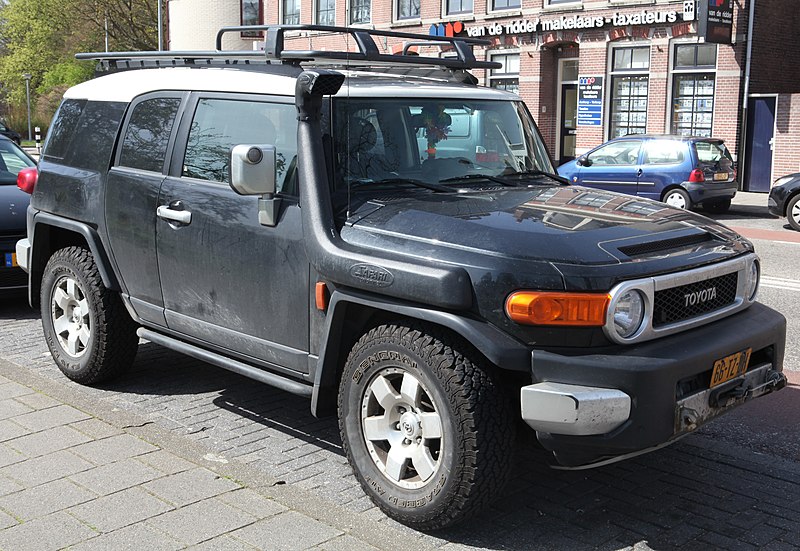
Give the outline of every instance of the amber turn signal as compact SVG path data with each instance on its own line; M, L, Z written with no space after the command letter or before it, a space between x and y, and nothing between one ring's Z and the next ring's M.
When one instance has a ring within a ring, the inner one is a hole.
M604 326L606 319L606 312L611 297L607 294L567 293L549 292L519 291L510 295L506 302L506 312L509 318L518 323L524 324L543 325L579 326Z

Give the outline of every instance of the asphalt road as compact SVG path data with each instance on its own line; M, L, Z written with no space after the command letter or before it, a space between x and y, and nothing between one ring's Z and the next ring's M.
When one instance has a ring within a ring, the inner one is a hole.
M567 472L550 470L530 431L521 430L512 481L501 500L480 518L464 526L436 534L418 534L420 542L445 549L677 549L800 549L800 321L795 319L800 296L797 268L800 255L800 235L784 228L782 222L767 216L764 196L738 198L730 213L717 218L751 236L762 259L765 282L759 299L784 313L789 321L789 342L786 364L794 384L779 392L746 405L667 448L615 465L585 471ZM67 386L106 406L134 412L160 427L202 446L219 459L243 462L289 484L315 493L322 502L337 503L354 515L409 531L383 516L363 494L344 459L335 420L312 418L307 401L146 343L141 346L133 370L120 379L99 388L80 387L66 380L56 369L42 339L39 317L21 301L4 300L0 309L0 356Z

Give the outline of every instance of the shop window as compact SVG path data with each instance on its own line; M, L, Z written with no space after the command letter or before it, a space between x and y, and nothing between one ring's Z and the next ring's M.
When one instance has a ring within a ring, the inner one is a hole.
M397 20L416 19L420 19L420 0L398 0L397 7Z
M446 0L446 14L449 15L472 13L473 11L473 0Z
M335 25L335 0L317 0L316 7L316 24L323 25Z
M371 0L350 0L350 24L367 24L371 22Z
M674 50L671 126L672 134L710 137L712 132L715 84L716 44L677 44Z
M282 0L282 20L283 24L299 24L300 20L300 9L299 0Z
M519 9L521 6L521 0L492 0L492 10L498 10Z
M489 75L489 86L495 88L511 92L517 94L519 93L519 84L520 58L519 53L498 53L494 54L490 54L490 61L502 63L502 67L497 69L491 69Z
M650 51L649 46L635 47L621 47L612 49L612 59L609 137L613 138L633 134L641 134L646 132L649 80L649 59Z

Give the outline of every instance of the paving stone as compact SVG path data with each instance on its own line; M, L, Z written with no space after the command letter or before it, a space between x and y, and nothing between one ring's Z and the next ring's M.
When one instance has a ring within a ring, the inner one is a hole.
M101 532L111 532L118 529L147 519L171 510L172 506L143 490L135 487L87 502L69 509L69 513L80 519Z
M150 453L137 456L135 460L139 461L160 471L165 474L175 474L195 468L195 464L185 460L165 450L157 450Z
M1 401L0 402L0 419L8 419L34 411L33 409L13 399L6 399Z
M23 461L0 469L0 473L13 479L25 486L30 487L42 484L93 468L94 465L66 450L62 450L47 455Z
M1 497L0 498L0 508L16 517L25 521L46 516L50 514L93 499L97 497L94 493L88 491L65 479L61 479Z
M106 495L150 481L165 475L160 472L137 461L132 458L96 467L90 464L92 468L69 477L74 482L100 495Z
M196 544L232 531L255 521L256 517L228 505L214 498L209 498L159 516L148 521L149 525L168 534L177 540L190 544ZM196 520L203 519L201 523Z
M0 400L4 400L34 393L32 389L12 381L0 384Z
M124 431L96 418L91 418L74 423L73 422L70 426L83 433L95 439L100 439L124 433Z
M30 413L19 415L14 418L16 422L34 432L41 431L89 418L89 415L66 404L62 404L54 407L35 411Z
M208 469L196 468L191 470L164 477L145 484L143 488L168 502L180 507L198 501L240 488L239 485L227 479L220 477Z
M184 545L172 539L165 534L157 532L140 522L99 536L69 548L72 551L171 551L184 548Z
M17 401L35 410L40 410L57 406L63 403L51 397L39 392L34 392L32 393L23 395L16 398Z
M5 476L0 475L0 496L4 496L24 489L24 486L13 480Z
M343 535L323 543L316 547L312 548L327 551L378 551L378 548L372 546L349 535ZM464 546L463 549L471 549L467 546Z
M4 467L27 459L25 455L16 450L10 446L0 443L0 467Z
M158 448L130 434L124 433L122 434L88 442L74 447L70 450L97 465L102 465L136 456L157 450Z
M263 549L254 547L242 541L226 536L220 536L197 545L190 546L188 549L192 551L253 551Z
M46 551L62 549L96 536L98 534L90 528L64 512L58 512L46 517L23 523L0 532L0 549L12 551Z
M64 426L60 426L54 428L20 437L6 442L5 444L30 457L35 457L51 453L87 442L92 439L70 427Z
M29 431L13 421L5 418L4 420L0 420L0 442L6 441L12 439L17 438L24 435L29 434Z
M264 518L272 516L287 510L287 508L276 501L263 496L248 488L244 488L219 495L217 499L253 515L258 518Z
M344 532L293 511L289 511L268 519L262 520L231 533L232 537L242 540L256 547L275 550L300 550L319 545L338 536Z
M0 530L2 530L19 524L15 518L8 514L3 511L0 511Z

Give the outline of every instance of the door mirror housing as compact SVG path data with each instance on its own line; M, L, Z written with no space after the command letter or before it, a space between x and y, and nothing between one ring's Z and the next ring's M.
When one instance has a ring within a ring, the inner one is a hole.
M587 166L587 167L592 165L592 161L585 155L581 155L577 160L577 164L581 166Z
M259 222L266 226L276 226L279 199L275 197L276 189L276 170L277 166L276 157L276 149L274 145L257 145L241 144L233 147L230 162L230 187L237 193L241 195L261 195L259 202Z

